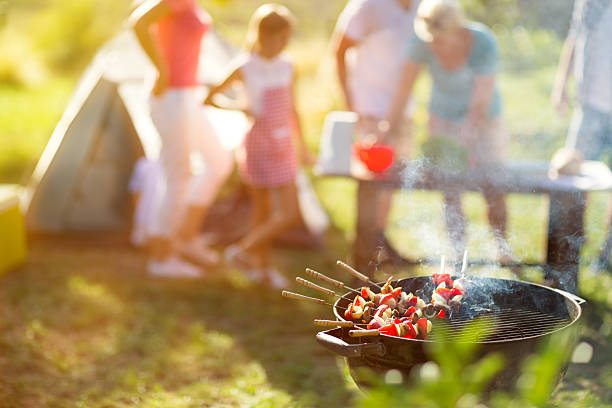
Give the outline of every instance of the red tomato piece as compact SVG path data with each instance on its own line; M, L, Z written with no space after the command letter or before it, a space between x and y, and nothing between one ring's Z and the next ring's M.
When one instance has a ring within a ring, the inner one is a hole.
M438 318L444 318L446 317L446 313L444 309L440 309L440 310L437 315Z

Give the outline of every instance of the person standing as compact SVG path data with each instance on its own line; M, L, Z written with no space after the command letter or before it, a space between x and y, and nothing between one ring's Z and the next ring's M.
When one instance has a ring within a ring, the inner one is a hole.
M415 36L409 45L403 67L402 79L392 106L389 121L391 133L400 125L405 104L412 94L414 84L425 66L432 77L431 96L428 109L429 113L428 123L429 137L442 137L450 139L465 147L468 153L471 165L485 173L494 169L502 163L506 139L501 122L501 99L496 80L499 58L496 40L490 30L482 24L467 21L457 0L422 0L415 21ZM497 259L501 264L512 262L513 256L505 238L507 217L505 197L493 184L482 189L488 208L488 219L493 231L498 251ZM448 189L444 193L446 223L456 259L461 259L466 245L465 219L461 206L460 190Z
M151 257L147 267L149 273L154 276L167 277L198 277L202 275L202 269L184 258L206 265L215 265L220 257L212 250L205 247L198 237L199 228L222 183L228 176L232 168L231 155L222 154L223 150L210 126L206 126L200 110L197 75L202 38L211 27L211 17L193 0L149 0L140 5L130 16L130 22L142 47L157 71L157 78L152 91L151 106L151 116L161 138L161 146L159 159L164 187L160 202L155 204L150 236ZM199 155L203 171L197 172L192 159Z
M406 46L413 33L413 21L419 0L350 0L338 19L334 35L334 45L337 75L347 110L358 113L357 136L369 138L377 134L384 125L400 76ZM389 243L384 234L392 201L393 190L375 183L359 182L357 196L358 211L355 242L353 246L353 264L360 269L367 269L373 261L380 262L388 261L397 262L403 260ZM390 143L399 157L408 157L410 141L410 121L407 109L401 116L397 131Z
M238 156L239 168L242 179L249 186L254 206L254 224L246 236L225 250L226 260L244 269L252 278L281 289L287 285L287 279L271 265L271 248L274 238L300 221L300 213L296 183L299 160L310 165L312 158L306 146L300 129L294 91L296 78L293 65L283 52L291 38L294 22L293 16L286 7L276 4L264 4L256 10L249 23L249 37L250 53L242 57L237 66L220 84L211 88L204 103L222 108L238 108L216 102L216 96L236 83L240 83L245 91L247 106L241 108L252 120L251 127L245 138Z
M573 71L577 87L577 103L568 133L566 143L566 148L579 150L586 160L604 160L610 167L612 160L612 0L576 0L569 32L565 40L551 97L553 105L560 114L568 112L569 102L567 90L570 74ZM594 266L597 269L609 268L609 258L612 251L612 197L610 197L607 221L608 228L607 238L601 250L597 261Z

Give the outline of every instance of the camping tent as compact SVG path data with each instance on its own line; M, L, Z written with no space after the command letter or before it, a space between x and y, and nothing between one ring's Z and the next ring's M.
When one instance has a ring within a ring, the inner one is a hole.
M160 143L159 138L148 112L148 85L154 77L153 68L130 30L121 33L100 50L80 80L34 171L23 200L27 226L30 231L47 232L121 229L128 225L129 209L128 180L135 162L140 157L157 158ZM204 41L199 78L202 83L217 81L222 75L227 63L235 51L212 32ZM242 114L211 109L213 126L223 126L225 146L230 149L243 132L246 122Z

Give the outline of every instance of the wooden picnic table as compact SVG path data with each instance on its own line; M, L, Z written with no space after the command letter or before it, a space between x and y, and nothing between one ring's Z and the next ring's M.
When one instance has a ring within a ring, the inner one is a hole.
M539 265L543 267L546 280L566 290L576 292L581 248L584 242L584 216L586 204L586 193L594 191L612 191L612 174L605 164L598 162L584 162L581 167L580 175L550 178L547 171L549 165L545 162L511 163L486 170L445 171L433 166L424 164L423 160L404 163L380 174L370 172L356 160L352 160L350 171L342 173L320 171L320 175L349 177L362 182L380 183L394 189L445 190L451 188L465 191L480 192L486 186L498 189L505 193L532 194L548 195L549 201L546 258L544 263Z

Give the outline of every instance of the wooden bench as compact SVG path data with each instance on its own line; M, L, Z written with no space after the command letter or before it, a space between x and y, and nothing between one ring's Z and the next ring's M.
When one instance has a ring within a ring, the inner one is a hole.
M444 190L450 187L464 191L481 192L484 186L494 187L504 193L539 194L548 196L549 200L546 258L543 264L537 265L543 267L546 279L564 289L576 293L581 246L584 242L584 215L586 203L586 193L593 191L612 191L612 173L602 162L583 162L580 176L564 176L554 179L550 178L547 173L547 162L529 163L513 163L485 172L481 171L446 172L432 166L425 165L423 160L399 165L380 175L370 172L354 158L349 171L338 173L321 169L318 175L348 177L365 183L379 183L394 189Z

